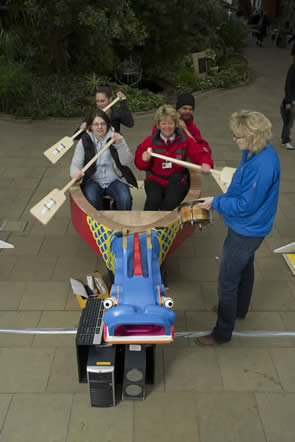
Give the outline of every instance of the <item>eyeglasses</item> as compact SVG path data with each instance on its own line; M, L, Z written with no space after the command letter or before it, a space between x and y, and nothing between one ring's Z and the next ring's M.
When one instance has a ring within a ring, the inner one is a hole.
M97 127L105 127L107 125L104 121L103 123L93 123L92 126Z

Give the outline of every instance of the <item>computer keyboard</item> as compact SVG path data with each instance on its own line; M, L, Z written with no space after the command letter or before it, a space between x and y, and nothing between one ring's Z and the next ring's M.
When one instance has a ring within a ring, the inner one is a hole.
M103 300L98 298L90 298L87 300L86 307L82 311L76 337L76 345L97 345L101 344L102 337L104 324L103 320L103 316L104 308Z

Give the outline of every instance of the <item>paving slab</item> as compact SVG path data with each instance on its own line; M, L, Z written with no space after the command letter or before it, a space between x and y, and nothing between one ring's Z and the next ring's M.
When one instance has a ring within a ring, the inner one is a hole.
M192 261L186 258L182 258L179 264L179 277L184 280L191 281L216 281L218 273L218 264L215 258L197 258Z
M5 169L4 173L4 177L11 178L39 178L43 177L46 169L45 168L31 167L9 167Z
M37 327L41 312L37 311L32 312L30 311L0 311L0 320L1 328L6 329L19 329L32 328ZM29 334L23 334L1 333L0 336L0 347L24 347L31 346L33 339L33 335Z
M54 353L54 349L50 348L45 349L39 348L0 348L0 363L1 367L0 388L0 393L12 393L39 392L44 392L46 388Z
M199 283L191 284L193 283L187 281L179 280L178 282L174 282L169 288L166 295L173 298L175 310L183 311L192 310L204 310L204 305L203 300L201 294L201 288Z
M40 250L40 255L51 256L71 256L76 257L80 259L84 259L88 260L92 258L97 259L97 253L84 241L76 234L75 235L65 234L61 237L61 234L55 235L49 235L47 234Z
M290 281L292 276L290 273L290 271L279 254L274 254L273 257L264 258L256 257L256 264L262 275L263 279L269 281Z
M279 312L255 312L253 311L248 313L246 318L243 320L237 320L235 326L235 331L268 331L272 332L287 331ZM257 337L253 338L241 337L235 337L232 341L232 345L243 347L263 347L265 348L277 346L284 347L292 346L293 344L292 338L284 337L275 337L261 338Z
M12 395L6 394L0 394L0 435L1 433L2 427L5 420L10 403L11 403Z
M13 178L11 186L16 189L25 189L31 192L35 191L40 183L40 179L42 178L21 177L16 177L14 178Z
M146 396L147 396L154 393L155 392L165 392L165 370L164 351L166 347L170 346L165 344L164 345L158 346L155 347L155 364L154 379L154 383L152 384L146 384Z
M207 392L205 393L199 393L194 395L196 415L200 430L200 442L267 442L257 409L257 404L253 393L225 392L217 393Z
M78 377L77 364L77 360L75 348L73 347L69 347L57 348L54 357L47 386L46 391L52 393L85 393L89 394L89 388L88 384L79 384Z
M77 300L77 299L76 295L73 294L71 289L70 289L67 297L65 306L65 310L76 311L80 311L81 313L81 308Z
M258 311L274 311L278 312L285 311L295 311L295 294L292 290L288 281L256 281L254 287L252 299L251 303L253 310Z
M153 442L157 440L161 440L161 442L178 442L182 440L192 442L199 442L199 431L194 412L192 393L186 392L169 393L154 393L146 398L145 401L135 403L134 418L134 435L133 442ZM176 422L173 426L172 422Z
M27 284L28 283L24 282L4 281L4 278L1 278L0 285L0 307L1 311L8 310L17 310L22 298L24 294L27 289ZM11 259L10 257L6 257L6 259ZM1 263L1 256L0 261Z
M193 238L192 242L195 250L195 256L198 258L212 258L221 257L221 253L223 244L223 238L222 237L217 239L215 238L198 237L197 239ZM197 273L198 269L196 269Z
M224 385L225 391L240 391L257 392L261 391L268 392L279 392L283 389L279 378L270 354L267 350L260 348L242 348L226 347L224 343L224 346L218 347L216 350L218 361Z
M64 308L69 289L68 282L46 281L42 282L34 281L33 282L29 281L27 284L25 293L24 293L19 306L19 310L63 310Z
M72 257L69 255L65 257L62 256L57 258L56 266L55 267L51 279L54 281L68 281L72 277L74 278L80 275L86 274L94 272L97 268L96 264L98 259L96 255L90 250L88 258L84 257L83 258L77 257Z
M26 222L25 221L21 221L10 219L4 219L6 220L2 220L0 224L0 231L13 232L23 232L26 226Z
M81 312L79 311L43 311L40 316L38 324L38 328L56 328L60 329L67 328L78 328ZM34 335L33 346L42 347L51 346L60 347L75 346L75 334L68 335L64 334L53 334L49 335L37 334L39 335Z
M53 274L56 264L57 258L55 257L40 256L32 256L28 259L26 256L2 257L7 259L9 258L14 259L13 268L9 273L9 278L5 278L14 281L46 281L50 280Z
M16 263L17 259L15 256L9 256L11 257L4 256L2 255L3 249L1 249L0 252L0 281L7 280L8 280Z
M0 436L0 442L65 442L70 414L72 399L72 395L68 394L15 394L13 399Z
M40 235L34 235L26 236L20 233L16 234L17 233L12 233L9 237L9 241L16 247L2 250L2 255L7 256L22 255L30 256L34 256L38 255L42 245L44 238Z
M198 391L202 392L207 391L223 391L223 386L222 379L220 370L216 356L215 349L209 348L195 348L172 347L164 349L165 373L165 383L167 392L192 391Z
M256 393L255 395L257 400L259 412L264 428L267 439L267 442L294 442L295 426L294 414L295 402L295 394L291 393Z
M133 403L129 401L119 402L115 408L100 408L90 407L89 398L89 394L75 394L74 397L66 442L96 442L100 440L115 442L134 442L133 435L133 427L134 423L133 414Z
M217 316L216 312L212 311L208 312L198 312L188 311L185 313L187 322L187 327L189 331L211 331L215 325L217 317Z
M31 227L30 234L37 235L59 235L61 236L68 232L70 222L68 218L54 218L45 226L38 221L30 217L31 224L30 229Z
M0 189L1 212L2 218L16 217L20 217L23 213L30 199L30 193L25 189L15 189L10 187L9 189Z
M216 311L217 306L218 304L217 283L215 282L207 282L205 283L201 283L201 294L203 301L204 306L204 310L212 312L212 311Z
M272 359L278 373L282 387L283 387L284 391L289 392L295 392L295 348L272 348L270 352Z
M295 312L282 312L281 311L280 316L285 327L287 331L292 332L293 332L293 336L290 339L294 347L295 345Z

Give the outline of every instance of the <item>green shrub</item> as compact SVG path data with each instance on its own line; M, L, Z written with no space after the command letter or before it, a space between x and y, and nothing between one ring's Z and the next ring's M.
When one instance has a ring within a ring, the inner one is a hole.
M230 16L220 24L217 28L217 35L219 39L219 43L223 49L223 53L227 53L230 48L232 49L234 53L241 53L243 46L244 42L248 35L248 29L247 25L238 20L234 16Z
M235 55L236 56L227 59L223 65L219 66L213 66L209 73L206 77L199 77L197 80L197 90L206 90L219 87L227 88L240 85L245 83L248 79L248 64L247 59L241 56Z
M0 107L2 112L11 112L15 111L19 105L21 105L26 98L31 84L30 76L25 70L24 64L20 62L9 61L4 57L0 57Z
M114 97L120 89L127 95L130 109L134 112L151 110L158 107L164 103L164 98L149 91L123 86L113 83L106 77L100 77L93 74L85 76L70 75L64 76L58 75L54 75L43 77L35 77L28 75L21 64L12 62L6 63L0 60L0 97L1 111L21 116L28 116L32 118L59 117L82 117L89 114L95 107L94 94L95 90L99 85L107 84L112 88Z
M128 99L128 104L131 111L135 112L146 111L151 110L157 108L162 105L165 101L163 96L159 94L155 94L145 89L143 90L123 85L111 84L113 92L113 97L120 90L125 94Z

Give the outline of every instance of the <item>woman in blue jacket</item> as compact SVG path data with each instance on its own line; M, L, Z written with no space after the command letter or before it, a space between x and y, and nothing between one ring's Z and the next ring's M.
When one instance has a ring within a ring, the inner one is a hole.
M279 192L280 172L280 165L278 156L274 148L269 141L271 137L271 123L262 113L251 111L241 111L233 114L230 120L230 127L233 133L233 138L242 152L242 159L232 179L230 186L224 195L202 198L203 202L198 205L206 210L212 207L222 215L228 231L223 248L218 281L218 295L219 299L217 323L211 334L197 339L198 343L205 345L221 344L230 340L235 323L236 318L244 319L247 314L251 298L254 281L254 254L261 244L265 236L269 234L272 228L277 208Z

